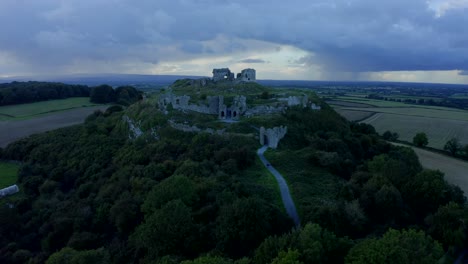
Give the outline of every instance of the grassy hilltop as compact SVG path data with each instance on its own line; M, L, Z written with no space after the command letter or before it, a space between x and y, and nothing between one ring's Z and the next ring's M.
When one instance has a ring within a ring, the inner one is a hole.
M349 122L310 91L267 88L254 83L233 85L224 83L216 87L191 85L186 80L176 82L171 88L174 93L195 96L209 95L221 91L228 97L246 91L248 105L256 102L267 104L286 96L307 93L310 100L323 107L319 112L300 106L290 107L282 113L241 119L239 123L225 124L212 116L171 109L166 113L159 109L156 96L134 103L127 108L113 107L104 112L98 111L89 116L83 124L34 135L11 144L0 152L0 159L22 161L17 181L23 194L13 202L13 208L0 207L0 262L7 263L281 263L350 263L374 259L378 263L397 257L404 263L414 263L423 258L429 263L435 263L447 252L447 260L468 243L465 237L468 212L461 189L447 183L440 172L423 170L414 152L407 148L392 146L381 139L372 126ZM288 129L277 150L270 150L265 154L271 163L285 176L300 214L302 226L296 229L282 207L278 188L272 177L259 162L255 152L260 146L256 127L261 126L286 125ZM173 128L169 121L174 119L199 126L226 128L225 134L183 132Z

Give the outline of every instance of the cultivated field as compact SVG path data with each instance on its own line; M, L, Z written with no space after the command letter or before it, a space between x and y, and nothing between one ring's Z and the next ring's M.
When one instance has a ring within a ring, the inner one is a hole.
M5 147L10 143L21 138L26 137L30 135L77 124L84 122L85 118L90 114L97 110L105 110L108 106L100 105L102 106L85 107L53 113L47 115L39 116L36 115L34 119L20 120L0 121L0 147Z
M365 108L353 108L343 107L342 109L346 110L365 111L377 113L383 113L399 115L421 117L433 118L446 119L468 121L468 111L456 110L457 109L451 110L443 110L428 108L415 108L411 107L389 108L385 107Z
M433 106L413 104L408 104L401 102L390 101L371 99L367 98L363 98L352 96L337 96L333 101L347 102L360 103L374 106L379 107L385 107L398 108L402 107L405 108L418 108L435 109L439 110L458 111L464 111L452 108L437 106ZM413 99L415 98L414 96Z
M422 117L379 113L363 121L364 122L373 125L379 134L381 134L388 130L398 132L400 140L411 142L416 133L420 132L424 132L427 134L429 141L429 146L435 148L442 149L448 140L454 137L458 138L462 144L468 144L468 122L459 120Z
M18 173L19 165L11 163L1 162L0 163L0 189L10 186L16 183Z
M427 134L429 141L429 146L435 148L442 149L447 141L454 137L458 138L462 144L468 144L468 111L452 108L422 105L412 105L399 102L387 101L345 96L341 96L336 99L328 102L339 113L348 120L362 122L370 124L374 126L379 134L381 134L388 130L399 134L399 139L405 141L411 142L416 133L423 132Z
M97 105L89 102L89 97L76 97L66 99L45 101L32 103L28 104L23 104L7 106L0 106L0 121L17 120L21 120L34 118L42 115L49 114L54 112L72 109L93 106Z
M413 147L413 150L416 152L423 167L430 169L438 170L442 171L445 175L445 179L450 183L454 184L458 186L464 191L465 195L468 195L468 162L463 161L443 155L425 150L418 148ZM406 145L396 144L397 145L405 146Z
M348 120L353 121L360 121L369 118L375 114L376 113L366 111L350 110L340 108L336 108L335 106L335 111Z

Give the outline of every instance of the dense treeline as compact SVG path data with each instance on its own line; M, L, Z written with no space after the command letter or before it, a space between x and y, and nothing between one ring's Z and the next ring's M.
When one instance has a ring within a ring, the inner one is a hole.
M95 263L102 263L106 259L113 263L130 263L139 259L152 260L168 255L177 260L196 257L200 254L216 250L234 258L250 254L268 235L284 233L292 227L292 222L277 208L267 201L255 195L251 187L245 186L236 177L255 160L254 139L243 137L226 137L179 132L167 126L164 120L157 124L159 141L150 136L128 141L127 125L122 121L122 111L111 114L98 112L88 118L85 125L67 128L31 137L11 145L3 151L3 158L23 160L25 164L21 169L19 182L25 195L13 209L2 208L0 231L0 263L23 263L24 259L33 258L32 263L42 263L50 257L48 263L73 263L72 258L82 259L95 259Z
M423 170L415 154L408 148L394 147L382 141L371 126L363 124L349 124L326 105L321 112L291 107L279 120L288 125L288 133L281 148L302 149L309 155L307 162L341 176L344 182L335 201L312 205L306 209L301 228L291 230L292 222L281 209L262 196L261 186L245 180L243 175L252 168L255 158L256 139L247 136L196 134L177 131L168 126L166 117L149 104L139 103L132 106L124 113L140 121L141 128L149 132L133 141L128 139L128 126L122 118L123 112L116 108L105 113L98 112L88 117L85 124L33 136L10 145L2 153L2 158L23 161L19 181L24 194L15 204L14 208L0 208L0 262L5 263L284 263L436 263L448 249L452 254L467 244L465 223L468 219L468 211L464 205L465 199L460 189L447 183L441 172Z
M42 101L57 99L63 99L73 97L89 97L90 95L91 88L81 85L72 85L60 83L38 82L29 81L31 82L16 82L0 84L0 105L7 105L28 103Z
M127 106L141 99L143 94L132 86L122 86L115 89L107 85L102 85L94 87L90 87L82 85L72 85L60 83L38 82L31 81L29 82L16 82L0 84L0 106L5 105L21 104L42 101L58 99L63 99L73 97L90 97L90 101L94 103L115 103Z
M142 93L133 87L129 86L122 86L115 89L108 85L101 85L91 89L90 97L90 101L94 103L115 103L127 106L141 99L142 99Z

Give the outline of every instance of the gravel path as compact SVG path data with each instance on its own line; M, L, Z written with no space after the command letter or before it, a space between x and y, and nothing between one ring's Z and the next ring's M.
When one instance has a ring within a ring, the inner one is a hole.
M40 133L64 127L83 123L87 116L94 112L96 110L105 110L109 106L96 106L94 107L88 107L69 110L53 113L32 119L15 121L0 121L0 147L5 147L9 144L19 139L29 136L33 134Z
M300 220L296 210L296 208L289 191L288 185L282 175L273 167L271 165L268 161L264 156L264 152L267 150L268 146L263 146L262 148L258 149L257 154L261 160L264 166L273 174L277 181L280 188L280 191L283 203L286 209L287 214L292 218L296 226L300 226Z

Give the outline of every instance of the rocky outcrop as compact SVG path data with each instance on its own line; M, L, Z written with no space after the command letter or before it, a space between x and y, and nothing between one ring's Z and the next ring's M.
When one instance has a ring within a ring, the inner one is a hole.
M259 140L261 145L266 145L271 148L276 149L278 145L280 140L286 135L287 131L287 127L285 126L281 126L279 127L275 127L266 129L263 127L260 128L260 136Z
M135 124L135 122L127 116L123 116L123 120L128 124L129 130L129 139L135 139L143 135L143 131L139 128L140 124Z
M302 105L303 107L307 107L308 102L308 98L307 95L303 95L305 96L290 96L287 98L287 102L288 106L293 106Z
M2 189L0 189L0 198L12 195L19 192L19 188L16 184Z
M314 110L321 110L321 106L319 106L314 103L311 104L311 109Z
M284 106L279 106L277 107L265 105L260 105L262 106L258 106L248 109L245 113L246 116L249 117L256 115L272 114L284 112L285 108Z

